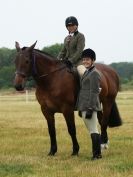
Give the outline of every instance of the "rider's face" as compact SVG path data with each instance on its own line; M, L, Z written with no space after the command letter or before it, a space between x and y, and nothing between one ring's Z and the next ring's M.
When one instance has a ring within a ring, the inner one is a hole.
M83 58L82 62L85 67L85 68L89 68L93 65L94 61L91 61L93 60L89 57L84 57L86 58Z
M75 25L69 25L68 27L67 25L67 29L70 33L74 33L77 29L77 26Z

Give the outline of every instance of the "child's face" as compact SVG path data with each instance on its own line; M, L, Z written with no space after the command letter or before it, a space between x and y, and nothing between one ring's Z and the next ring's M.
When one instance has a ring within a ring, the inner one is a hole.
M70 33L74 33L77 29L77 26L75 25L69 25L68 27L67 25L67 29Z
M86 68L90 68L94 62L90 57L85 57L87 58L83 58L82 62L83 64Z

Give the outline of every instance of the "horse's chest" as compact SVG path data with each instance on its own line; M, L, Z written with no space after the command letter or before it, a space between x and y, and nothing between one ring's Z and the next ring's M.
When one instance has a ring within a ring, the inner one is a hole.
M50 95L48 93L42 92L44 93L38 92L36 93L36 97L40 105L43 106L50 108L53 108L54 107L53 100L52 100Z

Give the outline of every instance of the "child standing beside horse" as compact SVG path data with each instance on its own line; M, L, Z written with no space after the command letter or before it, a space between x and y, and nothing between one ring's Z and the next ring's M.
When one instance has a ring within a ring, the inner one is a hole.
M100 75L98 70L95 68L94 63L96 59L96 55L94 51L91 49L87 49L82 52L82 62L86 70L82 77L81 78L80 86L80 90L78 98L77 107L81 114L79 115L82 117L85 124L87 128L90 133L92 142L92 151L93 153L92 160L94 160L102 158L101 151L101 140L97 125L98 125L97 112L98 111L102 110L101 109L99 98L100 79Z

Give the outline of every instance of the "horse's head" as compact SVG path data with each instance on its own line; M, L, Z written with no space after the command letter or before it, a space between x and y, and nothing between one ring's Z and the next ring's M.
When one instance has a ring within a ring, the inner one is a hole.
M34 52L32 52L35 46L37 41L34 44L29 47L25 47L21 49L19 44L20 43L16 42L16 48L17 52L15 62L16 71L15 74L14 87L15 85L16 90L20 91L24 89L25 84L27 77L29 77L31 75L32 69L32 53Z

